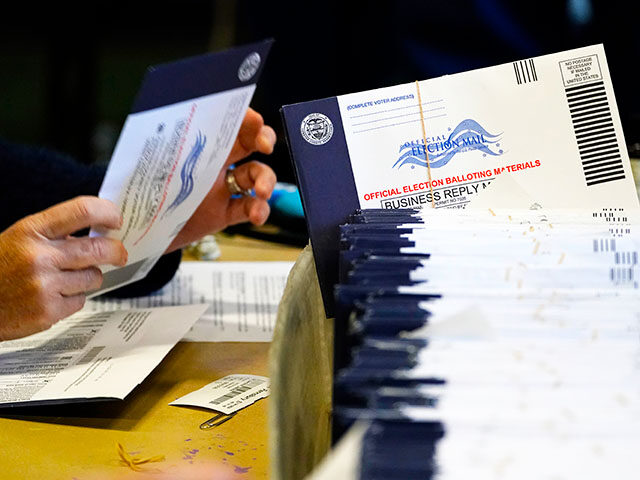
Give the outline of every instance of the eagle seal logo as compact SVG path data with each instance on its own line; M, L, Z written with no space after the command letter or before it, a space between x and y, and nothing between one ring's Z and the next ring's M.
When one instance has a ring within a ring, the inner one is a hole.
M300 130L303 137L307 142L313 145L322 145L327 143L331 138L333 134L333 125L330 119L326 115L319 113L313 113L308 115L302 120Z

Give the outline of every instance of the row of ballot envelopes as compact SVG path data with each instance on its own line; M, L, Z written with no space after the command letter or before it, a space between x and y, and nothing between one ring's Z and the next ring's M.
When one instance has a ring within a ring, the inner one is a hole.
M298 178L327 316L335 318L334 439L357 423L360 433L353 479L507 479L636 478L640 467L640 305L638 269L640 211L603 45L595 45L463 73L282 107L288 142Z
M640 463L636 453L640 447L640 297L638 293L639 214L606 209L595 211L493 209L446 211L428 209L424 211L362 210L341 227L341 283L336 286L337 346L334 414L338 432L358 420L371 421L363 440L360 473L362 479L440 478L445 479L636 478Z

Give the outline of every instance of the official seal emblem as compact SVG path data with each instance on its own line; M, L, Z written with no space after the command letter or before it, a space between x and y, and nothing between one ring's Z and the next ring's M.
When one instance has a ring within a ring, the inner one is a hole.
M330 119L322 113L313 113L306 116L301 123L301 133L304 139L309 143L315 145L322 145L328 142L331 138L333 134L333 125Z
M260 65L261 61L261 57L257 52L253 52L246 57L241 64L238 70L238 77L240 81L245 82L249 80L254 76L258 69Z

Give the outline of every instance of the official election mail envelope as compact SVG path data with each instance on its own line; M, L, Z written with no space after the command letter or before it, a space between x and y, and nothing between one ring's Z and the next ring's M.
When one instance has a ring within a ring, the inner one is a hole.
M299 184L327 313L331 315L332 287L338 277L337 227L357 208L465 208L500 175L506 172L542 207L638 209L638 201L604 50L601 44L563 52L432 79L287 106L282 111L289 147ZM509 206L509 195L504 195L496 207Z
M142 278L146 275L196 209L214 183L232 147L250 102L272 42L265 41L217 53L208 54L150 68L139 91L131 112L127 118L111 159L99 196L111 200L121 208L125 223L119 231L93 232L122 240L128 252L128 264L121 268L103 267L104 279L101 289L90 296L96 295Z

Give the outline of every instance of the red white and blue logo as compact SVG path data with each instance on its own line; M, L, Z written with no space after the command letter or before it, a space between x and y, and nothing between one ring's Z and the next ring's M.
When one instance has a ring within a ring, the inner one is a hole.
M412 169L416 166L427 167L426 151L428 152L430 168L439 168L448 164L455 156L464 152L477 151L482 152L482 157L503 155L504 151L500 148L501 134L491 134L476 121L472 119L464 119L448 136L444 135L428 138L426 145L424 139L404 143L400 148L400 156L391 168L399 168L409 164Z

